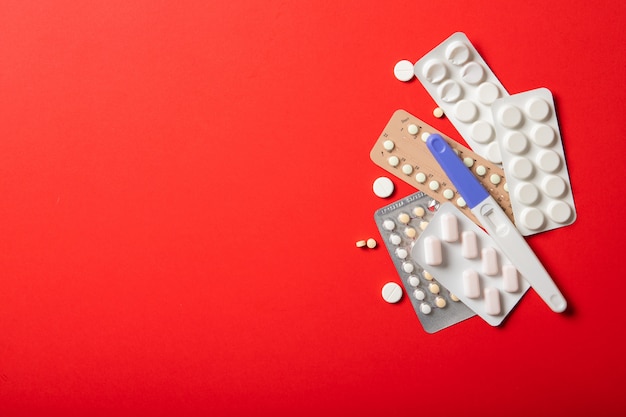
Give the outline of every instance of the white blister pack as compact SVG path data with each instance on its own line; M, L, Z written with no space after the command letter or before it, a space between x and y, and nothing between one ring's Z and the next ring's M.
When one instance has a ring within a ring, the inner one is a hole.
M436 280L436 275L425 269L412 258L411 251L412 247L418 237L428 226L439 206L438 202L422 192L418 192L377 210L374 216L378 229L400 277L406 293L425 331L429 333L433 333L457 323L475 315L473 312Z
M461 301L492 326L499 326L530 287L498 247L495 241L451 203L444 203L432 218L430 223L413 245L411 253L412 258L433 273L443 285L456 295Z
M568 225L574 222L576 214L571 186L552 94L547 88L539 88L496 100L492 107L497 137L500 144L504 170L507 176L507 183L516 226L521 233L526 236Z
M496 99L508 96L507 92L464 33L456 32L416 62L414 66L414 74L435 101L444 111L450 121L472 149L475 152L493 163L501 164L501 157L492 116L491 106Z

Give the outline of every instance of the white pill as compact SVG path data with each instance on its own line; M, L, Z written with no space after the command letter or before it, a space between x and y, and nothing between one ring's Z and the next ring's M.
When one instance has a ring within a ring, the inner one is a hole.
M502 162L502 158L499 144L497 141L493 141L487 145L484 152L485 152L485 157L491 162L497 164L501 164Z
M478 247L477 238L476 234L472 231L463 231L461 235L462 246L462 256L467 259L475 259L478 255Z
M524 180L530 177L533 172L533 164L529 159L521 157L515 157L509 162L508 166L509 172L514 176L519 179Z
M465 157L463 160L464 165L468 167L468 168L472 167L475 161L473 159L469 157Z
M386 302L391 303L397 303L401 299L402 295L402 288L396 283L392 282L388 282L383 286L382 291L382 297Z
M415 268L413 264L409 262L403 262L402 267L403 271L407 273L411 273L413 272Z
M533 230L537 230L543 226L544 222L544 216L542 212L538 209L533 207L528 207L523 209L520 215L520 220L523 226L529 229Z
M409 124L407 128L407 132L412 135L416 135L418 132L418 126L414 124Z
M503 186L504 191L509 192L508 182L507 184L506 182Z
M454 65L463 65L469 59L470 55L470 51L467 45L460 41L455 41L450 43L446 49L445 54L446 58Z
M530 132L530 139L536 144L540 146L545 147L552 145L556 137L555 131L549 126L542 124L533 127Z
M557 152L550 150L543 149L538 152L535 159L539 168L546 172L552 173L556 171L560 168L561 162L561 158Z
M557 176L551 175L544 178L541 183L541 188L548 196L553 198L557 198L563 195L567 188L566 182L561 178Z
M371 238L369 238L366 243L367 247L372 249L376 247L377 245L377 243L375 239Z
M553 201L548 205L547 209L547 213L550 218L554 221L558 223L563 223L567 222L570 218L572 214L572 208L568 204L563 201Z
M394 188L394 184L389 178L385 177L379 177L374 181L373 186L373 191L377 196L381 198L386 198L393 194Z
M395 64L394 69L394 74L397 79L404 82L410 81L414 76L414 67L413 63L407 60L401 60Z
M481 292L480 289L480 282L478 273L472 269L465 269L462 274L463 292L466 297L474 299L480 297Z
M499 111L498 116L500 122L504 127L511 128L515 128L521 123L523 116L521 112L517 107L511 105L507 105L502 107Z
M432 59L424 64L422 71L422 75L430 82L434 84L438 83L446 77L447 70L444 64L438 60ZM416 69L414 66L414 71Z
M490 177L490 182L495 185L499 184L501 181L501 177L497 174L492 174Z
M476 167L476 174L480 176L484 176L486 174L487 170L485 166L481 165L480 165Z
M478 84L483 80L485 73L484 69L481 65L476 62L470 62L463 67L461 71L461 77L464 82L468 84L474 85Z
M427 178L425 174L421 172L418 172L415 177L416 181L420 183L424 183L425 182Z
M426 296L425 292L424 291L420 289L417 289L413 291L413 294L414 298L420 301L424 300Z
M432 309L431 306L425 303L422 303L420 306L420 310L422 313L427 315L431 313Z
M516 154L521 154L525 152L528 145L528 141L525 135L521 132L518 131L509 132L503 136L503 144L505 148L510 152Z
M434 117L439 118L443 117L444 113L443 109L439 108L441 107L436 107L433 111L433 113Z
M404 164L402 167L402 172L407 175L408 175L412 174L413 170L413 167L409 164Z
M418 277L414 275L410 275L407 280L410 286L415 287L419 286L420 281Z
M476 119L478 112L477 108L475 104L468 100L461 100L456 104L454 114L457 119L462 122L467 123L474 121Z
M484 289L485 305L485 312L490 315L499 315L501 312L500 295L498 289L493 287L489 287Z
M395 234L391 234L389 238L391 244L395 245L399 245L402 241L402 239L400 236L400 235L393 233Z
M394 222L391 220L388 219L383 222L383 228L386 230L390 231L395 229L395 222Z
M492 247L482 248L481 255L482 267L482 271L485 275L494 276L498 274L498 263L497 254L496 250Z
M390 166L395 167L399 164L400 161L398 157L396 156L392 156L388 158L388 162Z
M421 140L425 143L430 135L430 133L428 132L423 132L421 136Z
M517 270L512 264L506 264L502 266L503 285L502 283L503 290L509 293L516 293L519 289L519 282Z
M395 143L391 140L387 140L383 142L383 148L388 151L392 151L394 149L395 145Z
M424 249L425 261L428 265L432 265L434 266L442 264L442 250L441 241L437 238L433 236L427 236L424 240Z
M445 189L442 194L446 199L451 200L454 196L454 191L450 189Z
M541 121L545 119L550 113L550 107L548 103L544 100L540 98L536 97L529 100L526 104L526 111L530 118L537 121Z
M460 85L456 82L452 80L447 80L438 87L438 93L441 98L441 100L447 103L453 103L457 101L462 97L463 91Z
M456 201L457 206L462 208L465 207L466 207L466 201L461 197L459 197Z
M395 251L396 256L400 259L406 259L408 255L408 251L406 249L402 248L397 248Z
M495 84L488 82L484 82L478 87L477 91L478 95L478 99L481 103L485 104L490 105L501 95L498 88Z
M456 217L452 214L448 213L443 213L440 218L441 226L441 236L444 241L449 242L454 242L458 240L459 236L458 221Z
M433 191L434 191L438 190L440 186L438 181L437 181L434 180L429 183L429 188Z
M470 135L472 139L479 143L483 144L488 143L492 140L494 135L494 131L490 123L482 120L478 120L472 125L470 129Z
M533 204L538 200L539 196L539 191L536 186L531 183L522 183L515 188L514 193L515 198L521 203L525 205L529 205Z
M365 247L366 245L366 241L364 240L360 240L356 242L356 247L361 248L361 247Z

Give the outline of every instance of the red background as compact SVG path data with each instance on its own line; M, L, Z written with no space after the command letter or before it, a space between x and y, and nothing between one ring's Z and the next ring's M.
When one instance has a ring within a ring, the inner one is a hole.
M295 2L271 1L18 1L1 2L0 6L0 415L311 415L614 416L626 412L624 314L624 160L625 2L553 1L490 2L404 1ZM430 116L435 104L418 82L402 83L393 78L393 65L401 59L416 60L457 30L465 32L510 94L547 86L555 96L578 216L576 224L527 239L570 302L568 314L554 314L531 290L501 328L492 328L477 317L432 335L424 332L407 299L394 306L382 301L379 290L386 281L399 281L385 248L358 250L354 241L377 235L373 211L415 191L399 180L393 199L381 200L370 191L373 179L386 173L369 160L369 151L393 112L401 107L458 139L448 120Z

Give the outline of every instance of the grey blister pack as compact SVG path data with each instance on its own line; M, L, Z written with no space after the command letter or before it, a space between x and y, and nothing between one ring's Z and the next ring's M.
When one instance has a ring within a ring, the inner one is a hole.
M568 225L575 221L576 215L572 191L558 122L552 94L547 88L539 88L500 99L495 101L492 108L496 131L500 147L516 226L522 235L526 236Z
M412 258L411 251L413 245L420 235L428 226L439 206L438 202L422 192L418 192L377 210L374 215L376 224L412 305L425 331L429 333L433 333L457 323L475 315L469 308L437 281L436 276L422 266Z
M471 148L475 152L493 163L501 164L501 157L492 117L491 106L497 98L508 96L507 92L464 33L458 31L417 61L414 66L414 74L435 101L444 111L447 117Z
M456 295L467 306L492 326L499 326L530 287L529 283L522 277L498 247L495 241L451 203L444 203L433 217L427 229L422 233L413 246L411 254L412 258L433 273L443 285Z

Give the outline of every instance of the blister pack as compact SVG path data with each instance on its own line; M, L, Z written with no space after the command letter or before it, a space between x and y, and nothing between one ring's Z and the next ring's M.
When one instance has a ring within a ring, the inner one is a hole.
M497 165L492 163L439 131L422 120L404 110L400 109L395 111L371 150L370 157L373 162L395 176L440 202L450 201L457 205L466 215L477 223L476 219L441 167L427 148L425 141L430 134L438 133L445 139L481 183L495 199L506 214L513 222L513 213L509 195L505 188L506 181L503 169Z
M497 326L502 322L530 287L498 247L497 243L485 232L450 203L444 203L432 218L428 228L418 238L412 248L411 255L415 261L433 273L441 283L458 297L467 306L492 326Z
M429 223L438 209L439 203L423 192L418 192L377 210L373 216L382 238L401 280L406 293L425 331L429 333L433 333L457 323L475 315L469 308L437 281L436 275L425 269L411 255L412 246Z
M507 175L508 188L517 228L526 236L568 225L574 222L576 214L571 186L552 94L547 88L539 88L496 100L492 107L497 136L500 143L504 169Z
M415 75L468 144L476 153L497 164L501 164L501 157L494 127L491 106L496 99L508 96L507 92L464 33L456 32L417 61L414 66Z

